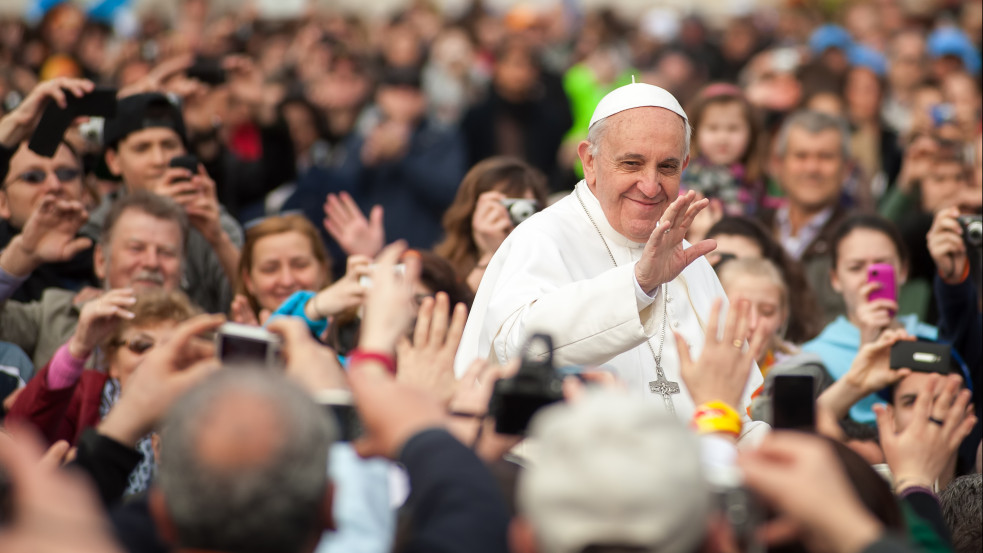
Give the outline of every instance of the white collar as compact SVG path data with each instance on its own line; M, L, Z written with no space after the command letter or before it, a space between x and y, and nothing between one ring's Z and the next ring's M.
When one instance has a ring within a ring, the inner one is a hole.
M645 244L632 241L615 230L608 221L599 202L587 184L585 180L581 180L575 187L575 194L579 197L605 240L613 244L632 249L640 249L644 248Z

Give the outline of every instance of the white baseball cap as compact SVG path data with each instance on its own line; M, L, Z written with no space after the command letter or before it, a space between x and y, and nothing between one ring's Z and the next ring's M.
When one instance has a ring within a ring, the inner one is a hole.
M594 111L589 126L590 128L597 122L617 113L630 109L641 107L656 107L666 109L675 113L688 122L688 117L676 98L666 90L654 85L633 82L613 90L601 99Z

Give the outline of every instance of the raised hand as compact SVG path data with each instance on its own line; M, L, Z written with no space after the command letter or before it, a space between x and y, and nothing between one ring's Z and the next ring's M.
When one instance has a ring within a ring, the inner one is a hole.
M776 431L768 435L757 450L742 451L738 460L746 485L772 509L776 511L776 516L757 530L765 545L778 545L796 539L801 540L810 551L822 551L832 553L854 553L862 550L883 533L883 526L863 504L852 486L832 445L825 439L803 433L787 431Z
M866 298L857 308L856 317L861 337L861 344L871 343L876 341L883 331L892 325L895 321L894 317L898 310L898 302L885 298L869 300L869 295L881 286L876 282L868 282L860 288L861 297Z
M359 282L361 278L369 275L370 271L371 258L360 255L351 255L346 261L347 266L345 275L337 281L319 292L309 300L306 310L309 318L317 320L335 316L351 308L361 305L365 298L368 289Z
M817 400L819 404L828 409L834 414L837 420L846 416L853 405L868 395L898 382L911 373L910 368L890 369L890 349L899 340L915 340L903 329L891 329L882 333L875 342L862 345L854 359L848 372L823 392Z
M109 522L103 515L103 509L89 482L83 477L70 471L61 471L48 460L44 459L44 449L40 439L30 430L12 423L17 438L0 432L0 466L8 477L11 487L9 498L12 515L0 536L0 550L14 552L22 551L59 553L69 551L80 553L122 553L111 532Z
M748 348L743 347L750 328L750 301L742 299L737 300L728 310L722 338L718 338L719 319L723 301L718 298L714 300L705 334L704 346L699 359L695 362L690 358L688 346L681 335L674 331L680 362L680 373L696 405L714 401L722 401L736 410L741 411L743 392L754 362L769 338L761 325L754 330Z
M68 344L70 354L77 359L86 359L96 347L111 335L122 320L134 318L134 314L127 309L137 302L132 288L111 290L95 300L89 302L81 310L77 327Z
M120 89L117 96L121 98L137 94L153 92L162 92L166 83L174 77L183 74L194 62L194 56L185 54L165 60L156 66L145 76L127 87Z
M643 291L650 295L661 285L674 279L691 263L716 248L716 242L712 240L704 240L685 249L682 243L697 214L709 205L709 200L705 199L697 201L695 191L690 191L680 196L668 207L650 236L642 254L635 266L635 276Z
M384 214L382 206L374 205L367 220L352 197L346 192L342 192L338 195L328 194L323 208L325 215L323 223L325 229L335 240L347 254L374 257L381 251L385 243L385 235L383 223Z
M79 98L93 91L95 87L94 83L86 79L56 78L38 84L16 108L0 120L0 144L8 148L15 148L32 134L37 125L44 110L50 102L54 102L63 109L67 104L68 94Z
M149 352L128 380L119 400L99 426L99 432L131 447L143 436L152 430L179 397L209 374L220 368L221 364L215 356L214 344L198 335L216 330L225 320L224 316L203 314L179 324L170 340Z
M453 370L454 360L463 332L467 317L467 307L460 303L454 307L453 316L449 315L450 309L450 301L446 292L438 292L435 298L425 298L419 308L415 330L412 341L404 337L399 342L397 346L398 369L397 380L428 391L446 405L454 394L456 381Z
M926 238L928 250L939 271L942 278L947 284L958 284L966 269L968 261L966 248L962 235L962 229L957 219L959 215L959 208L946 208L937 212Z
M229 320L236 323L254 326L260 326L260 323L252 309L247 298L241 294L237 294L234 298L230 306L230 311Z
M282 337L283 343L282 351L286 364L286 374L312 393L327 389L347 389L347 383L344 371L335 352L315 340L306 324L296 317L278 317L270 322L266 329Z
M11 274L19 276L28 274L42 264L67 261L92 245L91 239L76 237L77 233L88 218L88 214L81 202L68 200L61 200L51 195L46 195L26 222L21 233L13 239L0 257L0 267Z
M893 473L897 493L910 486L923 486L932 489L963 440L971 431L977 420L970 404L971 392L967 389L960 390L961 378L957 375L932 375L915 400L911 422L901 432L897 431L893 409L880 405L874 406L881 443L887 462Z
M398 340L405 334L416 314L416 308L413 301L415 285L419 277L420 269L420 259L416 256L409 256L404 260L405 270L404 275L397 274L396 266L406 249L405 242L400 241L386 247L378 256L371 275L372 287L366 298L360 333L359 347L365 350L383 353L391 355L395 353Z
M479 259L493 254L501 245L513 228L509 213L501 201L507 197L499 191L489 191L479 195L472 218L472 236L478 250Z

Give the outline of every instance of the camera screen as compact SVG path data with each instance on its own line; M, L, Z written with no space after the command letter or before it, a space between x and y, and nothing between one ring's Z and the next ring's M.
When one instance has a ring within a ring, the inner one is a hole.
M243 337L222 334L220 340L222 361L226 363L233 363L240 362L266 364L268 359L267 354L270 343L265 341L248 339Z
M327 412L337 423L340 434L340 441L354 441L362 435L363 431L363 427L356 408L352 405L348 404L323 404Z

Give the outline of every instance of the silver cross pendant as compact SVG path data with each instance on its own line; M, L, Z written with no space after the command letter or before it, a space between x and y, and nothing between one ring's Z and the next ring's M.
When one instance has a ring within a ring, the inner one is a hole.
M660 370L658 373L657 380L649 382L649 388L651 393L662 395L667 409L670 413L675 414L674 406L671 395L680 393L680 389L679 384L668 380Z

